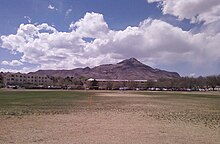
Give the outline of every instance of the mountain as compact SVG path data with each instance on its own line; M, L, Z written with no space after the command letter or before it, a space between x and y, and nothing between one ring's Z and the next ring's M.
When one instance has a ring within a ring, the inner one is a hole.
M108 79L129 80L154 80L162 78L167 78L171 79L175 78L179 78L180 76L178 73L174 72L170 72L158 69L151 68L151 67L144 64L134 58L130 58L120 62L116 64L109 64L97 66L93 68L85 67L87 68L78 68L70 70L39 70L35 72L31 72L31 74L47 75L51 76L62 77L68 77L66 76L73 77L81 77L79 76L91 77L97 79Z

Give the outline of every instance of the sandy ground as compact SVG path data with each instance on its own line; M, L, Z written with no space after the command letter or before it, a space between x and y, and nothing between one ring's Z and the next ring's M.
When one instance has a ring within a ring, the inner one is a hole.
M128 103L130 104L122 107L126 110L117 107L113 109L103 108L91 108L79 110L68 114L46 115L32 115L20 117L0 118L0 144L8 144L12 143L19 144L77 144L88 144L92 143L99 144L143 144L149 143L150 144L220 144L220 127L209 127L202 123L194 123L182 120L163 120L152 117L142 109L139 107L146 107L148 109L150 103L155 106L153 102L137 103L136 99L132 99ZM111 93L103 94L102 92L101 96L116 96ZM124 94L120 95L116 95L132 97L130 94ZM151 111L156 113L159 111L157 110ZM134 104L130 102L134 100ZM136 94L141 98L142 96ZM142 101L145 99L139 99ZM120 105L121 102L116 105Z

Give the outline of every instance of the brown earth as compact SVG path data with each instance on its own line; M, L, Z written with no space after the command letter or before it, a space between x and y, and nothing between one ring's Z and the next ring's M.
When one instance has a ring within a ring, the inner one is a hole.
M136 59L135 58L131 58L122 61L116 64L108 64L97 66L93 68L85 67L87 68L78 68L70 70L39 70L35 72L31 72L30 74L47 75L57 77L63 77L63 78L67 77L67 76L76 78L77 77L83 76L89 78L91 77L97 79L111 79L116 80L114 79L121 80L156 80L161 78L170 79L176 78L180 78L180 75L176 72L171 72L163 70L157 69L155 69L142 63Z
M67 114L43 115L30 115L19 117L0 117L0 144L16 143L17 144L70 144L74 143L79 144L93 143L97 144L102 143L127 144L131 143L138 144L144 143L155 144L196 144L220 144L220 115L218 109L213 109L213 105L218 104L218 101L214 100L200 99L202 100L194 99L190 100L186 99L174 99L157 96L153 98L149 95L145 97L141 94L122 92L110 92L100 93L98 92L97 96L87 98L88 104L86 108L80 108Z

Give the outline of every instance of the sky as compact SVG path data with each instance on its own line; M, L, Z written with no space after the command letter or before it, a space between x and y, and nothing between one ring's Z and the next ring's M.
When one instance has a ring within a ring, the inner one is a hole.
M107 0L27 0L0 0L0 71L7 72L25 72L36 71L40 69L72 69L80 67L93 67L102 64L116 63L129 58L134 57L143 63L152 67L165 70L178 72L182 76L197 76L220 75L220 0L192 0L188 1L184 0Z

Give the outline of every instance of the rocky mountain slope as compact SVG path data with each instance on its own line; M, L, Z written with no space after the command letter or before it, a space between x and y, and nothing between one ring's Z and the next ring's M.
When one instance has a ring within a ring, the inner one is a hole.
M87 68L78 68L70 70L41 70L34 72L31 73L33 74L46 75L60 77L68 77L66 76L73 77L78 77L82 76L95 78L98 79L108 79L129 80L154 80L162 78L170 78L168 79L177 78L181 76L177 73L175 72L170 72L163 70L151 68L151 67L144 64L140 62L136 59L135 58L131 58L120 62L116 64L109 64L97 66L93 68L85 67Z

